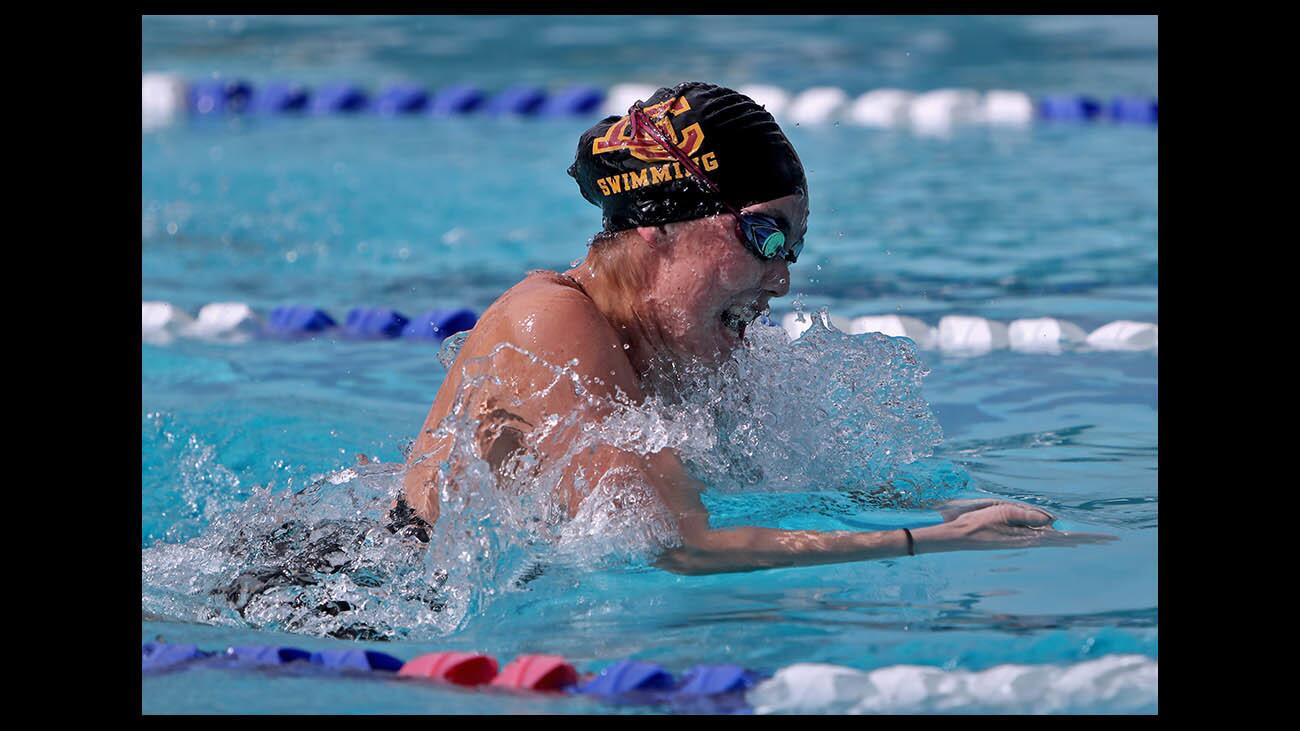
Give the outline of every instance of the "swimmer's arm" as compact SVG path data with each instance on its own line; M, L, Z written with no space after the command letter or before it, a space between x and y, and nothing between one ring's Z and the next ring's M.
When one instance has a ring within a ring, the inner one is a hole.
M864 532L838 531L829 532L784 530L754 527L742 527L730 529L701 531L688 537L683 534L684 544L661 554L655 565L670 572L688 575L754 571L763 569L861 561L908 555L904 531ZM928 529L912 530L919 554L922 538L917 533Z
M659 555L656 565L662 569L679 574L704 574L754 571L763 569L875 560L909 555L906 534L901 530L869 532L788 530L758 527L743 527L724 529L709 529L706 514L700 518L694 516L678 521L682 544ZM944 550L943 524L912 530L916 553Z
M662 569L679 574L711 574L882 559L909 555L906 532L901 529L875 532L786 530L757 527L710 529L707 510L698 496L701 485L687 475L676 457L666 450L647 459L648 474L671 513L675 514L681 544L662 553L655 564ZM1054 517L1042 510L1024 505L994 500L957 501L938 508L945 522L911 530L915 554L968 550L992 550L1044 545L1068 546L1111 540L1110 536L1060 532L1051 528Z
M699 496L703 486L686 472L678 456L669 449L643 458L640 471L655 488L668 512L674 517L681 544L662 553L656 562L658 567L674 573L699 574L752 571L764 569L869 560L908 555L906 537L902 530L878 532L784 530L758 527L715 529L709 527L709 515ZM917 533L927 529L912 532L918 543Z

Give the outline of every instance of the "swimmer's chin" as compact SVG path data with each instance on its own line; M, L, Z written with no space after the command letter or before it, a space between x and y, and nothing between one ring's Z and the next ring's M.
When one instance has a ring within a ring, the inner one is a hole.
M712 366L719 366L730 358L734 353L744 345L744 335L748 324L741 324L739 332L719 322L715 329L715 333L706 352L698 356L700 360Z
M741 324L738 332L725 324L720 320L715 320L713 324L702 326L706 331L706 337L697 336L673 349L673 358L679 367L685 366L689 369L692 365L710 367L717 367L728 361L736 351L744 347L744 335L750 323Z

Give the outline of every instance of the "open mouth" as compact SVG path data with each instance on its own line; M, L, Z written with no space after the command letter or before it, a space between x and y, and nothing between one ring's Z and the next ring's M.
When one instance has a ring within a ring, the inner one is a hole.
M723 311L720 316L724 329L734 334L738 340L743 338L746 329L753 320L761 314L755 303L746 303L730 307Z

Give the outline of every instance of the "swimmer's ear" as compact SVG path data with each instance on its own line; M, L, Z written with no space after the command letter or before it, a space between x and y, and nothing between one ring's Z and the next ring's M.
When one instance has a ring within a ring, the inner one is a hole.
M647 226L637 227L635 230L642 239L653 248L658 248L667 244L669 240L670 235L666 227L662 226Z

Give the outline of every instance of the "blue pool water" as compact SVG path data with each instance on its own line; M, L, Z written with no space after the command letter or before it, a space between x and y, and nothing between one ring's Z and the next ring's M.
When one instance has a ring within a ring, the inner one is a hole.
M361 644L407 658L434 650L561 654L588 670L631 655L680 670L701 662L730 662L770 672L797 662L832 663L866 670L902 664L977 671L1008 663L1068 665L1117 653L1158 658L1158 356L1148 351L1035 355L1004 350L966 359L920 350L927 374L919 389L943 435L933 452L893 476L910 490L963 497L1004 497L1048 507L1062 529L1110 533L1119 540L1100 546L972 553L705 577L668 575L633 560L549 571L522 591L502 591L453 626L442 625L372 586L328 584L388 640L331 637L347 614L303 626L286 604L269 603L252 621L233 612L214 580L238 560L217 551L282 520L317 521L347 501L381 497L395 485L381 465L401 461L445 375L434 344L403 341L254 341L233 346L182 338L166 345L142 343L142 637L207 647L281 643L313 649ZM240 301L263 313L286 302L319 305L338 316L354 305L384 305L412 315L441 305L482 309L531 268L563 269L581 256L600 219L564 172L587 120L383 119L214 119L142 133L142 300L168 301L194 314L206 302ZM1052 315L1091 330L1116 319L1158 322L1158 134L1150 126L1039 124L1026 129L965 128L941 138L836 125L786 127L806 166L812 194L807 247L775 312L825 307L839 316L904 313L932 324L952 313L1001 320ZM145 18L142 70L314 82L342 77L374 86L402 77L435 86L467 79L495 89L521 79L550 86L704 79L730 85L768 82L792 91L832 83L856 94L879 86L1007 88L1030 92L1157 93L1156 21L1142 18L579 18L452 17L415 19ZM582 698L531 699L339 677L325 679L196 669L143 679L144 712L607 712ZM717 524L864 530L937 522L935 512L837 485L775 492L720 489L705 498ZM317 483L311 504L278 504L272 500ZM379 459L380 467L346 472L358 452ZM418 558L394 554L393 563L425 570Z

